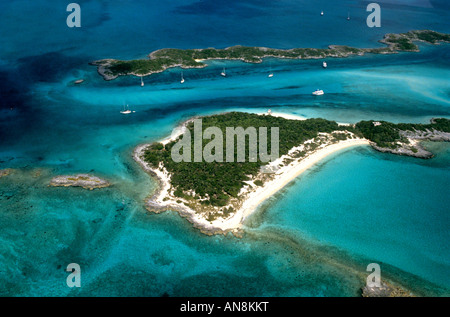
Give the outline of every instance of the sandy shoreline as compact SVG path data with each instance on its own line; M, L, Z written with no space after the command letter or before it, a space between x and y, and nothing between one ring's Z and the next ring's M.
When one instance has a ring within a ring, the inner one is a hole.
M146 200L145 204L147 209L157 213L169 210L177 211L180 215L188 219L195 227L200 229L203 233L210 234L224 234L230 232L238 235L244 226L244 222L247 217L254 213L257 207L283 188L304 172L330 155L341 150L354 146L369 145L369 140L357 138L353 138L330 144L324 144L305 157L294 160L289 164L281 167L274 173L273 178L267 181L261 186L255 186L257 189L247 190L242 197L243 201L239 209L229 217L225 219L220 217L214 221L209 221L201 214L186 206L170 194L171 189L169 173L161 166L157 169L153 168L141 158L149 144L143 144L136 147L133 154L134 160L142 166L145 171L157 178L158 184L158 188L152 196ZM183 133L186 125L191 119L181 126L175 129L170 137L165 139L160 142L165 144L175 139ZM291 119L304 120L305 118L293 115L278 113L272 113L272 115Z
M304 172L330 155L334 153L353 146L369 145L369 141L362 139L353 139L349 140L341 141L338 143L328 145L316 151L299 162L294 162L290 164L285 168L280 169L274 179L266 183L248 196L243 205L235 214L233 221L230 220L223 224L222 229L230 228L241 225L249 215L251 215L257 208L261 204L283 188L299 176Z

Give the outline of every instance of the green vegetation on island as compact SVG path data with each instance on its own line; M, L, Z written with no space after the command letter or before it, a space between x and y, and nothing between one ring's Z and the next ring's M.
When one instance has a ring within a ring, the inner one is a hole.
M407 142L404 132L419 133L426 132L435 135L444 132L450 132L450 119L433 119L430 124L395 124L383 121L362 121L354 125L346 126L324 119L290 120L279 117L237 112L231 112L223 114L202 117L202 131L210 127L218 127L225 136L226 127L258 128L267 127L267 141L268 152L271 152L271 127L279 127L279 156L287 154L292 148L300 145L311 139L319 140L319 133L326 133L331 134L335 142L347 139L351 132L354 136L363 137L373 142L373 146L377 149L390 149L398 147L398 143ZM171 156L172 147L182 138L181 136L176 140L166 144L154 143L147 148L142 158L154 168L158 168L162 164L171 175L171 185L174 190L174 196L188 200L194 200L205 206L226 206L231 198L237 198L241 189L251 178L259 173L262 166L266 164L259 159L255 162L249 162L249 148L248 135L246 139L245 149L246 157L245 162L237 162L236 157L237 153L236 149L237 143L235 141L235 162L194 162L194 153L191 153L191 162L175 162ZM320 145L320 142L311 142L306 150L311 151ZM304 156L305 150L291 154L292 159ZM192 134L195 125L191 122L186 127ZM203 149L211 140L203 138ZM255 186L262 186L262 181L254 181ZM191 148L194 148L194 138L191 138ZM414 150L406 155L416 156Z
M98 66L98 72L107 80L111 80L121 76L131 75L140 76L144 76L161 72L169 68L177 67L188 68L202 68L208 66L202 61L223 59L230 60L240 60L250 63L261 63L263 58L268 57L292 59L314 59L332 57L347 57L353 55L363 55L367 53L378 54L391 54L400 51L418 51L418 46L413 42L420 41L435 44L442 42L450 42L450 35L429 30L423 30L397 34L386 34L380 42L389 46L378 48L356 48L340 45L330 45L327 49L311 48L277 49L262 47L257 47L235 46L223 49L208 48L204 49L162 49L155 51L150 54L148 59L143 59L126 61L111 59L107 59L91 62L92 65Z
M361 133L363 137L375 143L377 147L394 149L399 147L404 143L408 143L407 137L427 132L436 134L441 132L448 133L450 132L450 120L442 118L432 119L431 124L425 124L403 123L396 124L384 121L377 122L375 121L361 121L355 125L356 129Z
M167 144L155 143L148 148L144 155L144 160L156 169L161 161L167 170L172 176L170 184L176 188L175 196L187 198L184 192L194 190L198 199L202 199L202 203L208 205L225 206L231 196L236 198L245 181L249 180L249 175L255 176L264 164L258 157L257 162L249 162L248 140L247 139L245 162L237 162L237 142L235 142L235 162L194 162L192 153L192 162L174 162L171 157L171 149L177 141L173 141ZM258 130L261 127L268 127L267 136L267 141L268 154L271 150L271 127L279 127L279 156L285 155L292 148L310 139L316 138L319 132L325 132L330 133L337 130L343 130L347 127L339 126L336 122L323 119L293 120L287 120L283 118L271 116L263 116L255 114L236 112L231 112L214 116L202 117L202 127L203 131L209 127L218 127L225 134L226 127L241 127L245 129L252 126ZM193 134L194 126L191 122L187 127ZM204 139L202 148L211 141ZM194 143L194 137L191 141L193 149ZM224 154L226 145L224 141Z

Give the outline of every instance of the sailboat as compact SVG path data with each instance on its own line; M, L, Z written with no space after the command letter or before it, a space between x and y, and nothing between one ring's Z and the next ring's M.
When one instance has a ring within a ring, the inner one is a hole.
M221 71L221 76L226 77L225 67L224 66L222 73Z
M270 67L270 72L268 76L270 78L272 78L274 75L272 71L271 65Z
M185 80L183 76L183 71L181 74L181 79L180 83L182 84L186 81Z
M324 14L323 10L322 12L321 10L321 16L325 15Z
M347 20L350 20L350 16L348 11L348 15Z
M121 111L120 112L121 114L125 114L126 115L132 113L131 109L130 111L129 108L127 104L126 108L126 110L124 105L124 109Z
M141 77L141 87L143 87L144 86L143 77L142 75Z

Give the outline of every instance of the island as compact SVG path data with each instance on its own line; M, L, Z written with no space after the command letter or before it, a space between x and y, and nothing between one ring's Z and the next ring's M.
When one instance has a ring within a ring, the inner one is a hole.
M99 74L106 80L112 80L122 76L132 75L142 77L162 72L169 68L180 67L184 69L207 67L206 60L240 60L249 63L261 63L264 58L270 57L286 59L307 59L340 58L356 55L361 56L365 54L394 54L400 52L418 52L420 48L413 42L422 42L432 44L437 44L441 42L450 43L450 35L430 30L416 30L405 33L396 34L392 33L386 34L380 42L387 45L387 47L373 48L356 48L343 45L330 45L327 49L313 48L278 49L263 47L257 47L235 46L222 49L209 48L203 49L179 49L167 48L158 50L149 54L147 59L142 59L126 61L113 59L104 59L91 62L90 64L96 66Z
M230 233L241 237L244 220L261 204L309 168L332 153L353 146L370 145L378 151L423 158L429 158L433 156L418 143L423 140L442 141L450 141L450 120L441 118L432 119L430 124L395 124L383 121L362 121L355 124L340 124L336 122L318 118L310 119L301 118L297 120L278 114L258 114L239 112L231 112L215 115L202 117L202 132L211 127L225 131L227 127L257 128L268 127L279 127L279 157L269 162L259 160L249 161L249 142L245 142L246 160L229 162L184 161L176 162L171 157L173 147L184 138L187 131L194 133L194 120L200 118L192 118L183 123L171 137L160 142L140 145L134 150L134 158L147 172L156 177L159 186L154 194L146 200L145 205L149 211L159 213L168 210L176 211L204 233L209 235ZM203 139L203 148L211 141ZM192 147L195 147L194 140L190 140ZM267 139L272 138L268 132Z
M87 174L77 174L79 175L60 176L54 177L50 182L49 186L56 187L80 187L91 190L101 188L109 187L111 183L98 177Z

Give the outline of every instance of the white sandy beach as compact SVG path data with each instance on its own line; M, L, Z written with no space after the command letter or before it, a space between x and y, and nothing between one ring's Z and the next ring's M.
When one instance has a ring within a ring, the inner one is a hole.
M331 154L344 149L354 146L369 145L369 141L364 139L352 139L329 145L328 145L316 151L299 162L294 162L285 167L281 168L276 174L274 179L265 183L265 184L249 194L242 206L234 215L234 216L224 221L216 220L218 221L212 223L223 231L241 227L245 219L255 211L258 206L282 189L288 184L307 170Z
M271 114L269 115L276 117L281 117L290 120L305 120L308 118L297 115L277 112L271 112ZM256 114L262 115L266 115L269 113L258 113Z
M167 209L175 210L187 218L197 227L202 228L209 232L216 232L220 233L235 232L243 227L244 220L255 211L258 206L282 189L288 184L304 172L328 156L338 151L354 146L369 145L369 141L365 139L354 138L331 144L326 144L321 146L312 153L303 158L295 160L288 165L282 167L276 171L274 178L266 182L261 186L244 193L245 197L241 207L233 215L226 219L219 218L211 222L183 204L176 203L178 199L170 195L170 176L165 169L153 169L145 162L140 158L149 144L144 144L137 147L134 152L134 158L146 171L155 174L159 181L159 191L146 203L164 210ZM185 131L185 125L173 130L172 135L168 138L160 141L165 144L175 139ZM304 120L305 118L297 116L280 113L272 113L273 116L279 116L288 119Z

